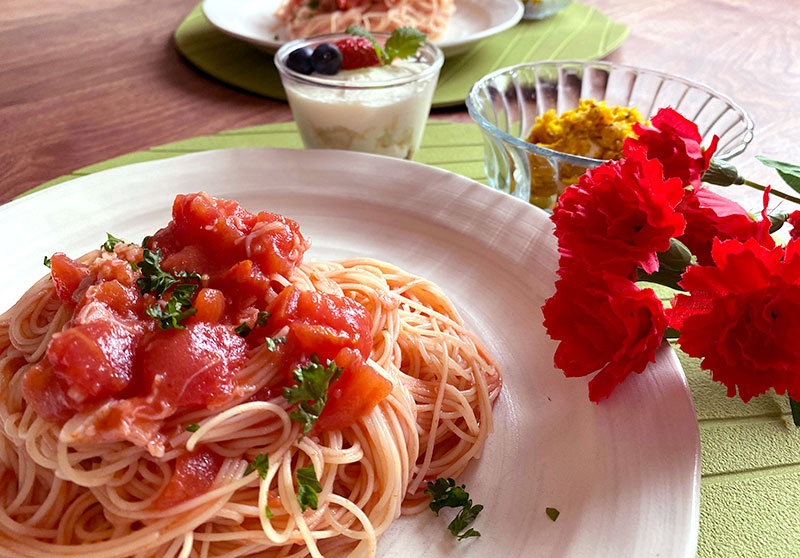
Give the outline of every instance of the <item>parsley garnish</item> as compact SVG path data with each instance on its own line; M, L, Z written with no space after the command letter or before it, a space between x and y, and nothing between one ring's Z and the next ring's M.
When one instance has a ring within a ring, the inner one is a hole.
M245 471L245 476L249 475L251 472L256 471L261 480L266 479L269 468L268 454L263 454L259 453L247 467Z
M345 32L352 35L367 38L372 44L382 65L390 65L395 58L406 58L414 55L420 46L426 41L427 35L411 27L396 27L382 49L380 45L370 32L358 25L352 25L347 28Z
M314 467L312 462L308 467L302 468L298 468L296 472L298 487L297 498L303 512L309 507L313 510L317 510L318 500L317 495L322 489L321 485L317 478Z
M107 233L107 238L106 242L101 245L101 249L105 250L107 252L113 252L116 245L117 244L124 241L121 239L115 237L109 233Z
M265 509L265 516L269 519L275 518L274 517L274 515L269 506L266 506Z
M162 270L160 263L162 256L160 249L153 252L145 248L143 252L143 260L136 264L143 276L136 281L142 295L153 292L157 297L162 297L167 290L173 287L170 297L163 307L158 303L146 309L144 313L158 321L161 329L179 328L184 329L180 321L194 314L197 310L191 307L190 301L198 285L186 281L193 280L200 281L200 276L196 273L173 270L173 274Z
M465 531L483 509L482 505L472 505L472 501L465 489L465 485L457 486L453 478L444 479L440 478L433 482L427 482L428 489L424 492L432 497L432 502L428 505L437 517L443 507L462 508L448 526L449 531L460 540L467 538L480 536L479 532L471 528Z
M269 337L264 340L269 351L274 352L277 348L277 344L286 344L286 338L284 337L269 338Z
M555 508L549 507L548 506L545 510L546 514L552 521L556 521L556 520L560 514L559 510Z
M51 268L51 258L44 256L43 263L43 265L49 268Z
M244 322L234 328L235 333L242 337L247 337L255 327L262 327L266 324L268 319L271 315L271 313L267 311L259 311L253 326L252 327L246 322Z
M334 361L328 360L325 367L322 366L316 354L311 354L311 362L296 369L291 373L298 385L284 388L283 395L291 404L299 403L297 410L290 413L291 420L304 424L303 431L303 436L309 432L321 413L327 401L329 385L341 375L343 368L337 367Z
M195 432L199 430L200 426L198 423L192 423L187 426L185 430L189 432Z
M317 0L312 0L308 2L307 5L310 9L314 10L318 9L319 5L319 1Z

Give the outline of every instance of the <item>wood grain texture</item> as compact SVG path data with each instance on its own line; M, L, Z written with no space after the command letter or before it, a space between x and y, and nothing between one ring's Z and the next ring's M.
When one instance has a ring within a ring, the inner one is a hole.
M197 0L59 0L0 0L0 198L0 204L35 186L89 164L172 141L238 127L291 120L288 106L225 87L190 67L174 49L171 36L176 26L195 5ZM800 20L800 5L794 0L776 0L756 3L743 0L676 0L669 2L635 2L631 0L587 0L613 18L631 26L631 35L610 59L680 73L730 94L751 113L756 123L756 140L739 162L742 169L757 180L778 182L775 175L752 160L752 154L763 153L800 161L800 130L791 118L800 84L800 41L795 34ZM445 118L468 123L469 118L463 107L435 113Z

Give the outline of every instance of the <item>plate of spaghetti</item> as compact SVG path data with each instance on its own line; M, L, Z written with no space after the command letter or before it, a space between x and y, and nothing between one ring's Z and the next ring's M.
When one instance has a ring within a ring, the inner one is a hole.
M449 172L406 161L352 152L233 148L112 169L33 194L0 207L4 288L0 297L0 557L162 558L487 556L694 556L699 516L699 438L692 401L675 355L665 347L645 373L627 382L599 406L588 402L585 383L567 380L551 365L555 344L545 336L540 307L553 290L558 256L547 214L526 203Z
M520 21L524 8L518 0L204 0L202 9L207 20L220 31L274 53L282 44L290 40L323 33L343 32L349 25L359 25L371 31L390 31L399 26L410 26L426 33L429 39L442 49L447 57L463 52L479 41L508 29Z

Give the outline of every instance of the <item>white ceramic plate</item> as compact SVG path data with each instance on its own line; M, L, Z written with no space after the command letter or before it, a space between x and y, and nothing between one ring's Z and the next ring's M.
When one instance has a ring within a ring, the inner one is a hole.
M204 0L202 8L205 16L212 25L224 33L256 45L272 53L290 39L284 25L274 15L283 0ZM503 31L518 23L524 11L522 4L519 0L455 0L456 10L442 39L435 42L443 51L446 56L451 56L467 50L478 41Z
M699 513L699 434L691 398L677 359L670 349L661 349L656 363L618 388L611 398L598 405L588 402L586 379L567 379L551 365L555 344L544 333L540 306L553 293L557 255L547 214L528 204L457 175L415 163L369 155L337 151L250 149L206 152L122 167L70 181L0 207L1 309L9 307L34 280L46 274L41 258L59 250L75 257L102 244L108 231L121 238L138 240L169 222L171 202L177 193L204 190L216 196L237 199L250 211L269 210L295 219L313 243L308 256L324 260L363 255L386 260L439 283L451 297L470 327L480 335L499 362L506 382L495 406L496 427L480 460L472 462L462 479L476 502L486 505L475 526L483 537L458 543L446 530L447 519L425 514L398 520L379 542L380 558L406 558L410 556L478 558L488 556L687 558L695 556ZM555 507L562 513L554 523L546 516L545 507Z

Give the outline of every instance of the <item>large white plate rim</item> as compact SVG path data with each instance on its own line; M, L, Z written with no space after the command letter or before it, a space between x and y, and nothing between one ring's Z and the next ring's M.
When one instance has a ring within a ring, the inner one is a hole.
M426 515L398 520L379 542L380 555L392 558L411 555L480 557L491 551L499 556L695 556L699 514L699 435L691 397L675 354L666 346L643 374L630 379L599 406L587 402L585 380L565 379L551 364L555 344L543 335L539 305L552 290L556 257L549 223L542 211L460 176L424 165L382 157L344 152L248 148L199 153L108 170L44 190L0 207L0 233L7 240L0 249L1 260L15 264L4 269L0 311L8 307L31 282L44 274L40 256L62 249L75 256L100 244L106 231L135 240L167 221L174 193L202 189L241 201L252 210L269 209L296 218L315 243L310 255L319 259L360 255L385 258L440 283L450 293L469 325L482 337L503 366L507 384L495 408L497 425L482 458L472 464L463 478L475 499L487 507L476 526L484 535L478 540L456 544L447 534L444 521ZM562 510L555 524L543 513L548 505ZM24 232L25 244L14 243Z
M283 0L204 0L202 7L203 14L212 26L226 34L253 44L273 53L287 40L282 27L273 14ZM457 10L444 37L435 42L443 51L446 56L451 56L462 52L478 41L506 30L515 25L521 20L524 10L522 3L515 0L456 0ZM477 23L480 27L476 31L465 31L461 28L466 25L472 26ZM485 23L481 15L485 14L491 18ZM457 11L460 3L462 10L462 15Z

